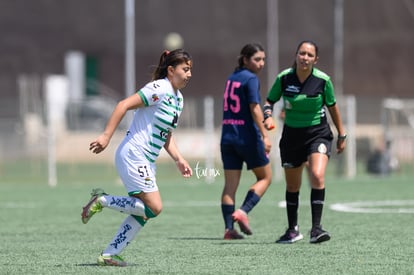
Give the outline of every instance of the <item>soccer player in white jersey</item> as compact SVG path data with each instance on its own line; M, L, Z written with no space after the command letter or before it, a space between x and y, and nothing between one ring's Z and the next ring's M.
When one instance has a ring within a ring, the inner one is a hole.
M98 138L90 143L91 152L98 154L107 147L113 134L128 110L135 110L134 118L126 135L116 151L115 162L118 173L128 193L128 196L115 196L107 194L99 188L92 191L90 200L82 210L82 221L85 225L92 216L106 207L128 215L118 230L113 239L98 258L98 265L124 266L127 264L119 255L123 250L134 238L150 218L156 217L162 211L162 200L156 183L155 170L155 162L162 148L164 148L175 162L183 177L192 177L192 169L180 153L173 139L172 132L177 126L178 120L183 108L183 97L180 90L186 86L191 77L192 63L192 57L181 48L170 52L164 51L161 56L158 67L153 71L153 79L136 93L119 102L108 121L104 131Z

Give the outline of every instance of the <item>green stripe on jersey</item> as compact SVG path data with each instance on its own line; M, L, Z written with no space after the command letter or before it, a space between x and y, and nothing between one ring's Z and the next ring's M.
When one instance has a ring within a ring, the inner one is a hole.
M151 142L149 144L154 147L160 150L162 149L162 146L159 145L155 143ZM153 154L152 152L152 154L156 156L156 154Z
M182 108L180 106L172 105L174 104L169 104L168 101L164 101L163 104L164 105L165 105L170 108L172 108L178 111L182 111ZM166 109L161 109L164 110ZM169 114L171 114L170 112Z
M141 97L141 98L143 101L145 106L148 106L149 105L149 101L148 103L147 99L141 90L136 93Z
M175 125L170 125L172 124L171 121L168 121L162 118L157 116L157 118L156 116L157 120L167 125L173 126L174 129L175 127ZM174 118L173 115L172 118ZM168 129L163 129L166 130Z

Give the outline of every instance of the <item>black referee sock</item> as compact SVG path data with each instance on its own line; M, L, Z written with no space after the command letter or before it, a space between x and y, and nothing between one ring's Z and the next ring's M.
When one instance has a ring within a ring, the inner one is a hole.
M311 203L312 223L312 227L318 227L320 226L323 208L325 196L325 189L312 189L311 192Z
M289 229L294 229L297 225L298 217L299 197L299 192L289 192L287 190L285 194L288 223Z
M225 225L225 229L234 229L234 224L232 215L235 210L235 206L233 205L227 205L223 204L221 205L222 213Z
M239 208L242 210L246 213L249 213L260 200L260 196L257 195L253 190L249 190L241 207Z

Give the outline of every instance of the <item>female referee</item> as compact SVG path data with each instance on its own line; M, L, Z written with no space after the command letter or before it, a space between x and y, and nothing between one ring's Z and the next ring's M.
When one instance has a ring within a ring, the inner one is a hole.
M113 239L98 258L98 265L124 266L127 264L119 255L123 250L134 238L146 223L148 219L156 217L162 211L162 203L155 176L155 162L163 146L175 162L178 169L184 177L192 176L192 170L188 163L179 152L173 139L172 132L177 126L179 116L183 108L183 97L180 90L185 87L191 78L192 62L191 56L181 49L170 52L166 51L162 53L159 63L153 74L153 81L147 84L136 93L119 102L111 115L104 131L98 138L90 143L90 150L97 154L103 151L107 146L118 125L128 110L135 110L134 118L126 135L116 151L115 162L118 173L126 189L128 196L114 196L106 194L102 189L93 189L90 200L82 210L82 221L85 225L92 216L106 207L128 215L119 228Z
M279 73L268 95L264 110L265 126L268 130L273 127L274 123L272 116L273 104L282 98L284 103L285 117L282 135L279 145L280 149L281 163L284 168L286 184L286 194L285 192L288 223L288 230L275 242L280 243L293 243L304 238L299 231L298 222L299 191L301 186L303 168L308 164L311 187L310 201L311 205L312 225L310 236L310 243L318 243L330 240L330 234L322 229L321 222L322 212L325 199L325 172L331 152L331 145L333 137L325 112L326 105L338 133L337 145L337 153L341 153L345 148L346 135L337 104L332 83L328 75L314 67L318 60L318 47L313 41L303 41L297 46L295 61L292 67Z

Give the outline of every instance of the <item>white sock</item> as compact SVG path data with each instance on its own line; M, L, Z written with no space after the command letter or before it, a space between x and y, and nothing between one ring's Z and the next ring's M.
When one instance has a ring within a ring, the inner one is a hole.
M142 228L142 227L134 217L128 216L121 225L118 231L113 239L107 247L103 252L102 255L106 256L109 255L119 255L123 250L135 237Z
M102 205L103 206L124 213L132 215L145 217L145 205L140 199L132 197L122 196L116 196L106 195L101 197L100 196L99 201Z

